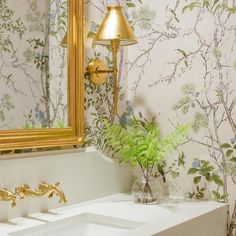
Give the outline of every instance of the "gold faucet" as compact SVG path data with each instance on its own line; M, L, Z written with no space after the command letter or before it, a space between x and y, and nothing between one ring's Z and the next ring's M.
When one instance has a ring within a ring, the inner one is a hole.
M0 201L12 201L11 207L12 205L13 209L16 205L16 203L17 193L13 193L13 192L5 188L1 189L0 190Z
M52 198L54 194L58 196L59 196L59 202L62 203L66 203L67 201L64 193L60 187L59 188L60 183L59 182L55 183L55 185L44 183L46 182L41 182L39 185L38 189L36 190L31 189L29 185L26 184L22 185L21 186L16 188L16 192L22 199L26 197L39 197L44 195L48 195L49 198Z

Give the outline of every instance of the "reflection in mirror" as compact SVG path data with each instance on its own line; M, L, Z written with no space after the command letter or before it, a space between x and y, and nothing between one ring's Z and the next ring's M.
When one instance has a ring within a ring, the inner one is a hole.
M64 37L67 31L67 0L0 0L0 102L0 130L19 129L52 128L62 128L68 126L68 120L67 51L65 44L61 44Z

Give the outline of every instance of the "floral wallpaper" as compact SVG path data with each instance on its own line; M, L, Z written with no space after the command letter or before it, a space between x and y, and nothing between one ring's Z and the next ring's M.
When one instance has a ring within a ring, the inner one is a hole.
M87 61L97 56L105 59L109 65L112 64L110 52L106 49L92 45L92 39L101 20L108 4L120 4L126 7L126 15L138 38L138 44L127 49L122 49L120 61L120 105L118 121L124 122L129 115L140 113L146 117L156 114L163 135L170 132L177 124L187 124L191 126L186 142L179 147L180 155L170 157L166 169L173 167L177 170L170 174L166 171L169 187L171 193L195 199L212 199L217 201L230 203L230 218L228 228L228 236L236 236L236 106L236 2L232 0L188 0L184 1L176 0L169 0L165 1L157 0L95 1L86 1L87 31ZM90 83L88 79L85 80L86 96L85 100L87 141L106 152L106 146L101 135L101 118L106 117L110 118L112 103L112 75L103 87L96 87Z
M189 124L191 128L186 141L178 148L180 154L171 156L164 169L170 193L194 199L211 199L221 202L229 202L230 206L228 229L228 236L236 236L236 230L236 94L236 0L162 0L86 0L85 5L85 64L96 57L103 58L111 68L113 63L110 48L93 45L92 40L106 12L107 5L119 4L124 6L126 15L138 38L138 44L127 48L119 48L119 114L115 119L112 115L113 107L113 78L111 73L105 84L99 87L92 84L87 73L85 71L85 119L86 145L94 145L104 152L108 153L107 146L102 134L102 120L106 118L124 123L130 115L137 114L147 117L156 115L163 135L168 134L177 124ZM64 126L66 118L66 96L62 89L67 85L63 80L66 74L66 49L58 46L66 31L66 2L50 0L50 9L46 1L40 1L40 7L35 0L0 0L0 17L4 20L0 22L0 81L1 85L0 98L0 122L2 128L27 127ZM22 99L16 98L15 94L28 98L24 104L25 110L15 111ZM19 4L27 6L26 11L16 12ZM51 94L55 103L47 100L45 95ZM17 125L12 123L13 116L19 117ZM48 113L53 114L54 120L48 119ZM41 27L48 21L50 28ZM58 85L56 92L51 89ZM24 81L15 80L24 77ZM55 64L61 65L56 69Z
M5 130L8 129L33 128L50 127L59 127L67 125L67 96L66 92L67 86L67 60L67 50L61 47L60 43L66 31L67 23L67 2L63 0L45 0L41 1L33 0L0 0L0 67L0 128Z

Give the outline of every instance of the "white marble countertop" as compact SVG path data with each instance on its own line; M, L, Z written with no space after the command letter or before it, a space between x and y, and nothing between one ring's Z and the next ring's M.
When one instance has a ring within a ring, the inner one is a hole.
M132 197L128 194L118 194L103 198L81 203L82 204L76 204L69 206L55 209L48 212L33 214L26 217L17 218L9 221L0 223L0 236L5 236L10 233L25 229L39 225L45 224L48 222L53 222L83 213L91 213L120 218L128 220L136 221L144 223L139 227L121 235L128 236L149 236L166 230L167 229L183 223L213 211L223 208L227 208L227 204L222 204L210 201L188 201L172 200L155 205L147 205L137 204L132 201Z

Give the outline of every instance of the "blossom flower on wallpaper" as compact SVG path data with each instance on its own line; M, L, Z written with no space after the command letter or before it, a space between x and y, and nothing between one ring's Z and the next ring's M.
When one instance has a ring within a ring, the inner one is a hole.
M192 167L195 168L199 168L200 166L200 161L198 159L194 159L192 163Z
M234 138L230 138L230 140L231 144L235 144L236 142L236 137L232 137Z
M126 125L127 125L128 120L133 114L134 116L134 112L133 109L131 105L131 103L128 99L126 102L126 108L125 112L121 115L119 120L121 124Z

